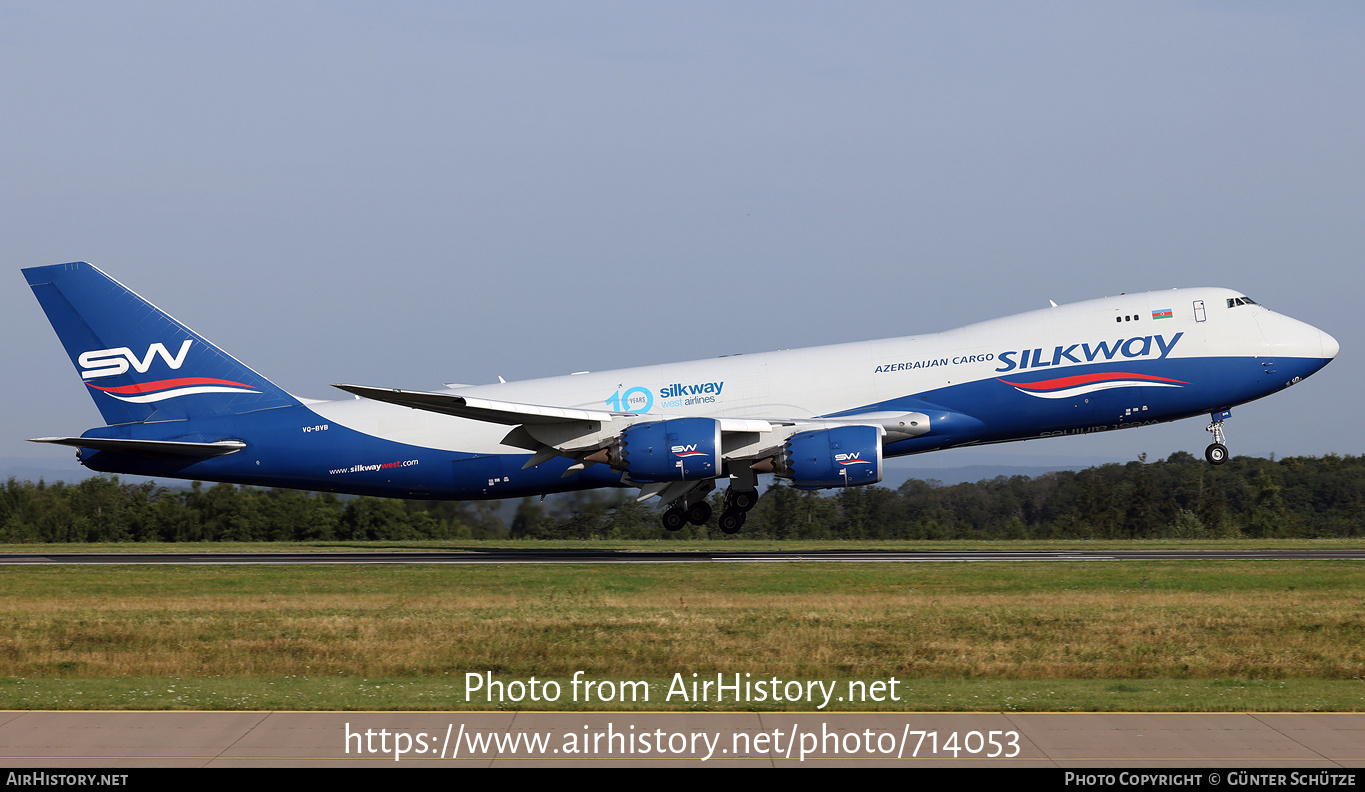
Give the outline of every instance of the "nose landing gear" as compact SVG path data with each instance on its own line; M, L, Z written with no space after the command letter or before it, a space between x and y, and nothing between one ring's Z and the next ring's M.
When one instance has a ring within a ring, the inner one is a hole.
M1212 433L1214 442L1207 447L1205 452L1206 460L1212 465L1222 465L1229 457L1229 452L1225 444L1226 439L1223 428L1225 420L1230 417L1230 410L1211 413L1211 423L1205 430Z

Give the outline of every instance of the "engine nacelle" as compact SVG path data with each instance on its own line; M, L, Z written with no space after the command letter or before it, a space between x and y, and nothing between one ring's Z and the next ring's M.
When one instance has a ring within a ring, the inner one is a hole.
M609 463L613 468L626 471L632 481L653 482L711 479L719 476L722 472L720 423L715 419L696 417L635 424L626 429L610 450Z
M873 484L881 481L883 473L883 456L879 428L871 426L848 426L797 433L788 438L781 452L774 461L773 471L775 475L792 480L794 486L804 489L815 489Z

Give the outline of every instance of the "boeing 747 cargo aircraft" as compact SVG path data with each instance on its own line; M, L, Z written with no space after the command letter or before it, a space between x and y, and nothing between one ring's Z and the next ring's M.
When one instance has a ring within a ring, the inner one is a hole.
M420 499L493 499L602 487L631 487L664 503L663 525L672 530L711 519L708 495L720 481L727 484L719 527L734 534L758 499L757 475L769 472L807 490L866 485L881 481L885 458L962 446L1081 434L1210 415L1213 437L1205 456L1215 466L1228 458L1223 429L1232 407L1284 390L1327 365L1339 351L1336 339L1321 330L1263 307L1235 290L1196 288L1126 295L1048 308L933 334L430 391L338 384L353 397L323 402L292 396L87 262L27 268L23 272L106 423L79 436L35 438L35 442L75 446L85 467L103 472Z

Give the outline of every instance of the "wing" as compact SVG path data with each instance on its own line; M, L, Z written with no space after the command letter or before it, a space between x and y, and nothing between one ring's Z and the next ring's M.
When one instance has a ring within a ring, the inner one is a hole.
M334 386L355 395L402 406L513 427L502 443L533 452L522 468L535 467L559 456L575 460L564 475L569 476L592 464L605 464L622 472L622 483L642 488L642 499L658 495L668 502L701 483L727 474L751 481L754 473L771 472L792 478L797 485L812 488L871 483L881 480L881 444L929 432L930 416L916 412L874 412L834 418L740 418L720 416L678 416L594 410L483 399L453 394L351 385Z
M627 416L631 414L566 408L482 399L451 394L340 384L335 387L358 396L408 407L483 421L510 425L563 423L570 422L610 422L617 416Z

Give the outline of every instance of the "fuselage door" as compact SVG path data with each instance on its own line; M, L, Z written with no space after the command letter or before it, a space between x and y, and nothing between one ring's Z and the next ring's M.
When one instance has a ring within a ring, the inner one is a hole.
M1204 300L1197 300L1193 302L1194 314L1196 322L1202 322L1206 321L1206 314Z

